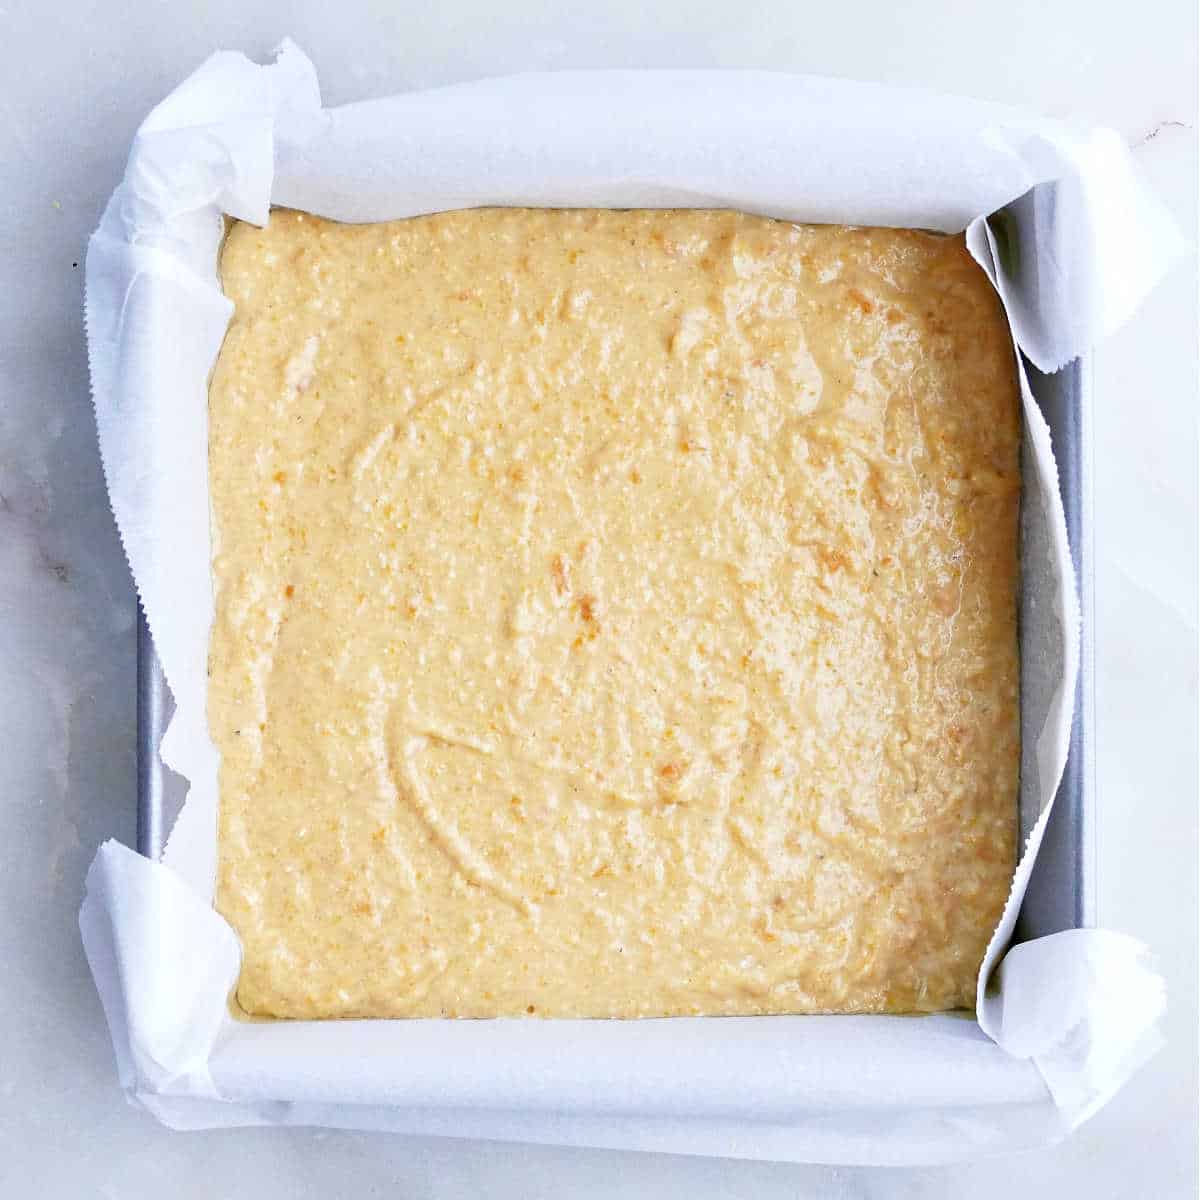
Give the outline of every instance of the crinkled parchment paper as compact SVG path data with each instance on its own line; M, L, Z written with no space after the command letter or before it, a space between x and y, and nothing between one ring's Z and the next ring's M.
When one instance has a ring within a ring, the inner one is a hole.
M1019 348L1044 371L1086 352L1128 316L1177 251L1177 237L1113 133L1068 128L994 105L863 84L745 71L573 72L516 76L323 110L311 62L289 42L269 67L235 54L216 54L147 117L88 252L86 317L97 422L112 505L177 711L160 751L191 790L161 864L108 842L92 865L80 923L128 1094L173 1127L298 1123L810 1161L921 1163L1055 1141L1102 1104L1155 1047L1164 993L1140 946L1116 934L1077 929L1006 949L1066 757L1079 655L1076 594L1048 430L1025 382L1024 588L1035 622L1023 629L1023 810L1032 833L979 980L979 1022L963 1016L460 1022L444 1021L237 1022L226 1006L240 962L236 936L211 907L216 848L217 757L205 724L206 658L211 619L206 436L207 380L231 313L215 274L224 213L261 224L274 204L366 222L475 205L727 207L796 220L960 230L1002 294Z

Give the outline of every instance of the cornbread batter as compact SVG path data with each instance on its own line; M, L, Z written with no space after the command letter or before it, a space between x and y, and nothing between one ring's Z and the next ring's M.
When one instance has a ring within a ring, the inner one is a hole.
M1016 828L1018 407L1011 342L997 298L959 239L902 231L799 226L727 212L478 210L352 227L276 210L266 229L234 224L222 256L223 283L237 309L211 384L210 449L217 617L211 645L210 723L222 760L218 905L245 947L238 999L247 1012L282 1017L583 1016L933 1010L973 1004L976 971L1010 885Z

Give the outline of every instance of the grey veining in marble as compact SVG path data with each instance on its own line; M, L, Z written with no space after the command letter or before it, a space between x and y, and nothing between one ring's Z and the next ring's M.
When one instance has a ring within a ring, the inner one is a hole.
M106 836L132 842L134 830L134 598L105 495L88 398L81 311L81 255L137 125L147 109L214 47L234 47L261 57L290 32L316 60L331 103L508 70L573 66L762 66L936 86L1113 125L1135 146L1152 182L1189 231L1196 220L1196 21L1193 0L1151 0L1138 6L1012 0L1000 9L941 1L810 7L768 0L721 4L601 2L586 6L453 0L432 7L354 0L339 5L220 0L200 6L65 0L51 6L0 0L0 1001L0 1196L83 1197L564 1196L944 1196L1193 1196L1196 1191L1196 302L1194 257L1096 358L1097 691L1101 920L1152 943L1171 982L1170 1049L1066 1146L1041 1154L943 1170L887 1172L697 1160L297 1130L173 1134L126 1105L118 1092L107 1033L79 945L76 918L87 861Z

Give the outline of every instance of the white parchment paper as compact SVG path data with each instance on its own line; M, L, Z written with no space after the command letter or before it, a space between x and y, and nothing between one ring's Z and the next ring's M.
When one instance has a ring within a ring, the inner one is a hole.
M1025 420L1025 580L1038 627L1022 631L1026 737L1021 798L1033 832L979 978L979 1022L962 1016L455 1022L449 1020L240 1023L227 1010L240 959L236 936L211 907L216 847L217 758L205 723L206 657L212 615L207 490L207 379L232 311L215 276L224 214L262 224L273 204L361 222L478 205L727 207L797 220L962 230L1005 301L1018 346L1048 371L1089 349L1127 317L1179 249L1177 234L1140 182L1115 134L1064 127L990 104L867 85L758 72L571 72L501 78L324 111L312 63L289 42L269 67L217 53L148 116L135 139L125 176L88 248L86 316L96 415L111 502L176 709L161 755L191 786L161 864L109 842L96 854L79 922L129 1096L175 1127L295 1123L829 1162L924 1163L1053 1141L1098 1108L1156 1047L1163 986L1136 942L1098 930L1076 930L1006 949L1066 758L1078 661L1078 611L1049 432L1022 376Z

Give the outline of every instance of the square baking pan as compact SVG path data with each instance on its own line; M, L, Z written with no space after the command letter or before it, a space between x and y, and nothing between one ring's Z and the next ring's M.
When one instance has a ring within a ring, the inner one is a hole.
M1089 417L1090 393L1090 362L1079 358L1054 375L1042 374L1026 361L1031 389L1050 428L1080 602L1081 657L1068 759L1045 836L1016 927L1015 941L1024 941L1067 929L1091 927L1096 919L1095 887L1092 629L1092 480ZM157 751L174 707L144 616L139 606L137 644L137 850L157 861L186 795L186 782L163 764ZM1022 744L1031 747L1038 733L1022 719ZM1021 812L1022 846L1037 814ZM1022 592L1021 624L1025 624L1029 597Z

